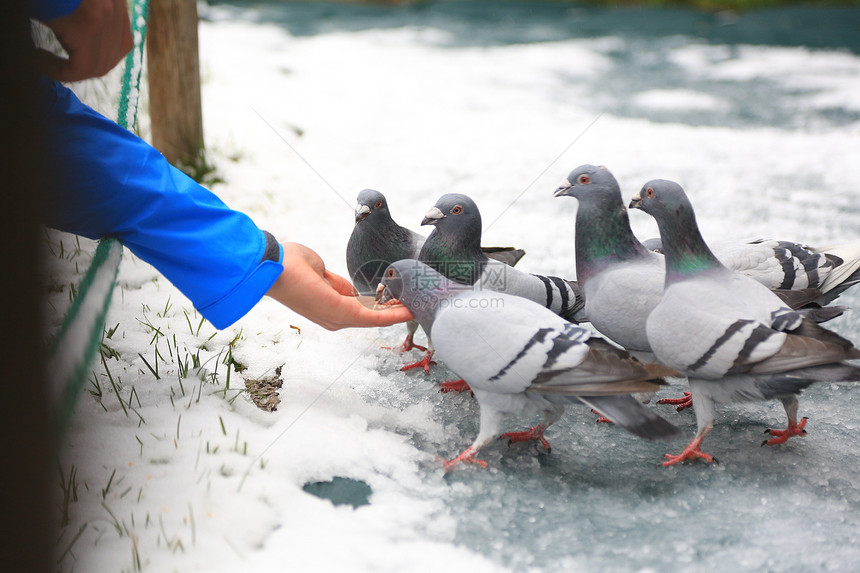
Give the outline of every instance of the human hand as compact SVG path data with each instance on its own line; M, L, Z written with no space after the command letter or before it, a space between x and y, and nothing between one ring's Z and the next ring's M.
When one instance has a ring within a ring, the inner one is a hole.
M125 0L81 0L80 4L71 14L44 22L54 33L68 55L68 60L42 49L36 49L35 64L44 74L58 81L68 82L103 76L115 66L133 47L128 8Z
M357 292L348 280L325 269L325 265L317 253L305 246L295 243L284 243L284 271L267 294L271 297L305 317L329 330L336 330L347 327L387 326L411 320L414 316L402 305L389 306L379 310L368 309L356 298Z

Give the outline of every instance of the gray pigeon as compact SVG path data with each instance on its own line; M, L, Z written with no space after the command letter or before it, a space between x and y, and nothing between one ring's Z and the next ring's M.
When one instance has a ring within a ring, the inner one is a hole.
M818 289L821 294L812 300L816 305L828 305L846 290L860 282L860 240L823 247L813 247L795 242L769 239L757 239L745 242L724 240L710 245L712 250L720 261L729 268L755 279L773 290L794 309L809 303L800 297L792 298L802 289ZM662 254L662 242L658 237L643 241L644 247Z
M364 189L358 194L355 212L355 225L346 247L346 259L348 271L353 285L360 295L375 295L380 280L386 267L391 263L398 260L415 257L425 240L423 236L397 224L391 216L386 199L381 192L371 189ZM426 352L426 347L414 344L414 335L418 327L418 321L408 321L407 326L407 335L400 349L404 352L415 348Z
M425 242L417 258L448 278L462 284L474 285L478 288L525 297L545 306L569 321L580 322L583 303L578 284L556 277L531 274L511 268L487 257L480 247L482 232L482 222L480 213L474 201L466 195L450 193L442 196L423 218L422 225L431 225L435 227ZM466 391L468 387L463 380L441 382L443 390ZM433 355L431 340L431 348L422 360L410 366L423 365L426 369Z
M375 295L377 287L384 271L391 262L407 258L415 258L425 240L423 236L397 224L391 216L386 198L378 191L371 189L364 189L358 194L355 212L355 226L347 244L346 257L348 271L354 286L361 295Z
M578 200L575 234L576 275L585 299L584 314L599 332L631 351L649 352L651 348L645 330L646 319L662 297L664 278L664 258L638 241L631 229L618 182L608 169L591 165L582 165L574 170L555 192L555 196L571 196ZM716 255L723 264L735 271L748 275L771 288L792 307L803 306L821 297L822 292L817 288L839 259L804 250L787 242L769 241L752 244L728 243ZM842 314L844 306L817 311L817 320L826 320ZM648 241L652 249L660 246L653 241Z
M359 294L375 296L378 285L384 271L389 264L398 260L417 257L424 242L425 237L396 223L391 216L386 198L381 192L371 189L364 189L358 194L355 212L355 225L346 247L346 259L348 271L352 282ZM483 250L491 257L513 266L526 253L522 250L509 247L487 247ZM417 321L409 321L407 325L407 336L401 347L402 352L414 348L425 351L425 347L414 344L413 338L418 326Z
M591 165L583 165L574 170L555 192L554 196L569 196L578 199L575 227L575 250L576 274L584 299L584 313L597 331L631 351L651 352L645 329L647 317L662 295L664 270L663 257L645 248L633 234L617 181L608 169Z
M476 285L483 289L525 297L546 307L567 320L577 322L584 303L577 283L556 277L531 274L503 265L487 257L480 249L482 229L481 215L474 201L466 195L450 193L442 196L425 216L421 225L434 225L434 229L425 242L417 258L452 280L465 285Z
M432 339L437 353L447 366L469 383L480 408L480 430L473 444L454 459L444 464L447 470L460 461L487 465L476 457L478 451L499 436L505 414L543 413L542 422L529 430L504 435L515 441L538 440L548 448L543 432L560 417L566 404L581 403L588 405L635 435L651 439L669 439L677 436L677 428L631 397L628 393L656 390L660 377L674 373L661 365L642 363L584 329L566 321L544 307L521 297L483 290L449 280L418 260L403 260L388 266L377 297L380 304L396 298L409 309Z
M764 285L724 266L706 245L699 231L691 204L679 184L664 180L654 180L645 184L629 205L651 214L657 221L665 255L665 288L661 300L647 319L646 331L652 349L659 361L688 376L698 428L696 436L680 455L666 455L665 466L692 459L713 461L713 457L701 451L702 440L713 427L716 403L740 401L780 399L785 409L789 423L785 430L768 430L775 437L762 445L782 443L792 436L805 435L806 420L797 421L798 394L812 383L820 381L860 381L860 368L843 361L860 358L860 351L847 340L824 328L806 316L804 311L792 310Z

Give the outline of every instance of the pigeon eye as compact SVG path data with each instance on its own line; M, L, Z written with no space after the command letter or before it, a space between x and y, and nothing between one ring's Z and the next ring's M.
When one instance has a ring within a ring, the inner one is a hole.
M577 182L584 185L588 184L592 181L588 175L583 174L578 177Z
M455 215L458 215L463 213L463 207L460 205L455 205L451 210L450 212Z
M383 206L383 202L380 200L376 202L375 207L377 209L381 208Z
M387 277L390 278L394 278L394 277L396 273L394 269L388 269L386 273Z
M654 191L652 187L648 187L645 193L648 198L653 198L654 196Z

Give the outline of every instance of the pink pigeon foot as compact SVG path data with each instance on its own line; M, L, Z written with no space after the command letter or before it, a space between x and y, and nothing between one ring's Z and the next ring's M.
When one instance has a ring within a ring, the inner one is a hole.
M789 422L787 429L783 430L779 430L769 429L764 432L777 437L762 442L762 446L767 445L775 445L785 443L790 437L797 436L803 437L806 435L805 426L807 422L807 418L805 417L798 423Z
M406 352L415 349L426 352L427 348L423 346L415 344L412 335L407 335L404 341L399 348L400 352ZM387 349L392 349L392 347L384 346L380 348Z
M701 451L700 446L704 436L696 436L681 454L677 455L665 454L665 458L669 461L663 462L662 466L668 466L673 465L682 461L701 459L706 462L710 463L718 461L714 457Z
M531 440L539 441L549 454L551 451L551 446L544 436L544 428L539 425L536 427L531 427L528 431L516 432L511 432L503 434L499 439L508 438L509 440L509 444L516 442L533 441Z
M613 424L614 422L608 418L603 416L596 410L592 409L592 412L598 416L597 420L596 418L596 423L604 423Z
M433 353L428 351L425 355L420 361L410 364L405 365L399 370L406 371L412 369L421 367L424 369L425 373L429 373L430 366L436 364L436 362L429 359L432 357Z
M680 412L685 409L692 407L692 398L690 392L684 392L684 398L672 399L666 398L658 400L655 404L664 404L675 405L677 406L676 411Z
M449 461L443 461L443 465L446 472L450 472L454 465L460 462L467 463L473 463L477 464L483 468L487 468L487 462L476 458L477 450L470 446L457 457Z
M456 392L460 393L468 391L472 391L470 387L464 380L460 379L456 380L444 381L439 384L440 388L443 393L452 392Z

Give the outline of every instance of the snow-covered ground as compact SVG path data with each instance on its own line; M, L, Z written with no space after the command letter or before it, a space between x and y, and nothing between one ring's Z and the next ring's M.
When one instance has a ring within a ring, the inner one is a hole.
M572 571L853 570L860 561L860 488L855 484L860 455L860 387L820 384L801 397L801 415L809 416L808 436L771 449L759 447L764 429L785 424L779 403L725 406L704 448L721 462L662 468L662 455L687 443L651 444L600 423L585 408L572 408L548 434L554 450L548 455L528 444L487 448L488 469L462 468L446 476L437 458L453 456L470 443L477 429L477 405L466 395L441 395L433 383L451 376L440 364L430 376L398 367L420 357L379 348L400 343L404 327L327 332L268 299L232 327L216 332L164 278L126 251L108 318L105 363L96 363L63 444L56 496L64 522L58 544L62 571ZM213 191L282 240L302 242L320 253L331 270L346 275L344 255L357 191L372 186L387 195L395 220L418 231L423 213L446 191L473 196L483 212L485 244L514 245L527 250L521 269L573 278L573 223L577 202L551 194L570 169L584 162L611 168L630 197L651 177L675 179L688 189L706 238L784 238L822 245L860 238L860 98L860 55L842 50L711 43L689 36L636 37L575 34L588 28L589 14L572 10L545 22L495 16L490 29L442 26L386 8L368 8L357 26L348 8L324 8L313 33L298 33L290 24L309 18L300 4L255 8L201 5L200 43L206 141L222 179ZM54 252L49 314L56 327L69 303L69 288L87 267L95 243L51 231ZM304 491L304 485L340 477L368 484L369 505L338 505ZM283 384L277 411L264 413L251 402L243 380L273 376L279 367ZM860 316L855 311L830 323L842 334L860 343ZM692 436L695 417L664 407L665 416ZM646 214L632 213L633 228L643 239L657 234ZM857 288L839 301L860 308ZM570 18L570 35L558 35L559 18ZM513 41L481 42L490 32ZM511 420L512 430L531 421Z

